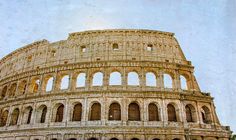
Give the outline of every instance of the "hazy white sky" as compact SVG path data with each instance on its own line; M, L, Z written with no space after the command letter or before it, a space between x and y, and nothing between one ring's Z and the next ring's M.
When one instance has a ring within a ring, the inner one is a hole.
M37 40L46 39L52 42L68 38L68 33L92 29L121 28L135 28L150 29L174 32L188 60L190 60L195 67L195 74L202 91L211 92L211 95L215 97L216 110L220 120L223 125L230 125L232 130L236 131L236 98L236 1L234 0L161 0L119 0L115 1L101 0L36 0L0 0L0 58L6 55L16 49Z

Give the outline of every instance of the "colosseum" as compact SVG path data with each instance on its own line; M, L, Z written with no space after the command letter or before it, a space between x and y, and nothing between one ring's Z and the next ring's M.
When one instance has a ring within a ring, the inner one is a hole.
M0 61L0 140L229 140L232 132L228 126L222 126L217 117L213 100L209 93L205 93L201 91L194 75L194 68L190 61L186 60L182 50L173 33L152 30L118 29L113 30L99 30L71 33L67 39L51 43L46 40L38 41L18 49L4 57Z

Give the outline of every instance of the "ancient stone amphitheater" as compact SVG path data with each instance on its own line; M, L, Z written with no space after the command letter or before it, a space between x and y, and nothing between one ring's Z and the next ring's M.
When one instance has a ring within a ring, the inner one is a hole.
M46 40L38 41L16 50L0 60L0 140L228 140L231 134L230 128L226 126L221 126L216 114L213 99L210 94L201 92L194 75L194 68L189 60L187 61L173 33L148 30L98 30L94 31L90 31L71 33L67 40L50 43Z

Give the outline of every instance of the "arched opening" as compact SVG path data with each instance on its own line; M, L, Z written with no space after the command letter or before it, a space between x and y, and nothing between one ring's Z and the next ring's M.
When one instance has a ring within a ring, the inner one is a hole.
M0 115L0 127L5 126L7 121L9 111L8 113L8 110L6 110L1 114Z
M86 74L84 73L79 73L77 77L76 83L76 87L85 87L86 83Z
M168 74L164 74L164 88L172 88L172 77Z
M25 94L27 85L27 81L25 80L24 80L20 82L18 87L19 93L20 94Z
M92 121L99 120L101 119L101 107L100 103L95 103L91 106L90 115L90 119L88 120Z
M171 104L168 104L167 107L168 117L168 121L175 122L177 122L177 119L175 107Z
M140 121L141 120L140 117L140 112L139 105L136 103L131 103L130 105L129 103L128 112L128 120L131 121Z
M10 86L9 93L10 98L11 97L15 96L16 88L17 88L17 84L15 83L14 83Z
M7 90L7 86L5 86L2 90L1 94L1 98L4 98L6 95Z
M64 105L62 104L61 103L57 109L56 114L55 122L62 122L63 120L64 109Z
M67 139L70 140L78 140L75 138L69 138L71 139Z
M78 103L74 106L73 113L72 121L81 121L82 115L82 104L80 103Z
M148 105L148 109L149 121L159 121L158 107L153 103L151 103Z
M31 83L29 87L29 92L32 93L37 93L39 89L40 81L37 77L36 79L32 79Z
M175 138L172 140L179 140L181 139Z
M47 106L46 105L42 105L40 108L40 121L38 122L43 123L45 123L46 119L47 110Z
M26 108L23 113L23 124L30 124L31 120L31 119L33 108L30 106Z
M103 73L102 72L98 72L93 75L92 86L102 86L103 84Z
M135 72L129 72L128 75L128 83L127 81L128 85L135 85L133 86L139 85L139 77L137 73Z
M109 85L121 85L122 84L122 80L121 75L119 72L113 72L110 74L109 81Z
M53 77L49 77L46 83L46 92L48 92L52 91L54 79Z
M109 120L121 120L121 109L119 104L117 103L112 103L109 108L109 117L108 115Z
M195 122L196 120L195 112L195 108L190 104L186 105L185 108L186 118L187 122Z
M137 138L133 138L130 140L140 140Z
M69 80L69 75L65 75L61 78L60 89L63 90L64 90L69 88L69 84L70 78Z
M17 108L13 110L11 117L10 125L17 125L18 120L19 116L19 109Z
M154 140L161 140L157 138L153 138L155 139L151 139Z
M182 75L180 75L180 79L181 87L182 90L187 90L188 89L187 85L187 81L185 77Z
M113 50L115 51L119 50L119 47L117 43L114 43L112 46Z
M212 123L211 116L211 114L209 108L205 106L204 105L201 109L202 122L208 124Z
M120 139L114 138L109 139L112 140L118 140Z
M146 86L156 87L156 75L154 73L150 72L149 72L147 73L146 74Z

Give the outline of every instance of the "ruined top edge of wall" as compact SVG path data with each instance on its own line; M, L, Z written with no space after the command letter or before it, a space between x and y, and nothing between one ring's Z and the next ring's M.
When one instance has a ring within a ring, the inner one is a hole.
M150 34L151 33L156 34L160 34L170 36L174 36L174 33L161 31L154 30L142 29L108 29L104 30L91 30L79 32L70 33L68 38L69 40L72 39L77 36L82 35L96 34L96 33L100 34L98 33L146 33Z
M0 60L0 65L2 63L7 59L17 53L23 51L29 50L35 47L36 46L41 46L46 45L50 43L48 40L44 39L42 40L36 41L30 44L29 44L17 49L4 57Z
M159 31L155 30L141 29L107 29L105 30L91 30L83 31L79 32L69 33L68 40L70 40L79 37L77 36L86 35L94 34L111 33L142 33L149 34L162 35L171 37L174 36L174 33ZM59 43L60 43L65 40L63 40L55 42L50 43L48 40L44 39L38 41L36 41L30 44L24 46L12 52L1 59L0 60L0 64L4 63L7 59L12 57L15 54L19 52L26 51L31 49L37 46L41 46L50 44Z

